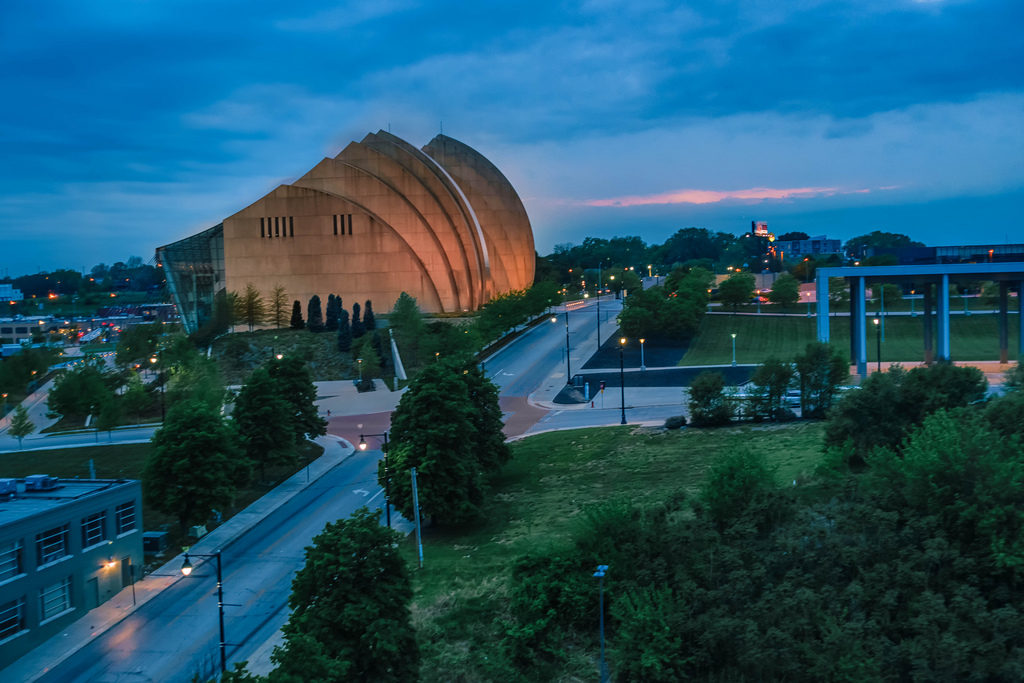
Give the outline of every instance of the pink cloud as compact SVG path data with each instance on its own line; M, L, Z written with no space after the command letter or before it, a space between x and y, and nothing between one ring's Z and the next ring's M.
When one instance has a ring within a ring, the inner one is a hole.
M870 189L845 190L835 187L804 187L802 188L755 188L724 191L689 189L651 195L641 195L588 200L583 200L582 205L600 207L625 207L658 204L709 204L730 200L753 201L807 198L852 193L869 193Z

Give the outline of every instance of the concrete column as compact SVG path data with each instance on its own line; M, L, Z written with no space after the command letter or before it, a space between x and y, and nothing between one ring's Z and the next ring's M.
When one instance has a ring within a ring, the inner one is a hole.
M924 285L923 290L923 308L924 306L923 319L924 359L926 364L930 366L934 361L933 321L932 316L933 304L932 283L929 282Z
M815 283L816 287L817 307L817 334L819 342L829 342L830 338L829 313L829 293L828 278L824 277L816 276Z
M847 282L849 289L849 305L850 309L849 318L849 357L853 363L856 363L857 357L857 353L856 336L855 332L856 328L854 323L857 313L857 302L855 294L856 290L855 282L856 278L848 278Z
M867 377L866 334L864 313L865 309L865 278L861 276L856 278L855 287L855 298L857 302L857 316L851 315L851 336L855 338L857 371L861 377Z
M938 352L937 356L938 360L947 362L951 360L950 345L950 313L949 290L949 274L943 274L939 285L938 302Z
M999 284L999 300L998 321L1000 352L1000 363L1004 364L1008 363L1008 295L1009 283L1002 280Z
M1018 363L1024 362L1024 279L1018 282L1018 322L1019 326L1018 347Z

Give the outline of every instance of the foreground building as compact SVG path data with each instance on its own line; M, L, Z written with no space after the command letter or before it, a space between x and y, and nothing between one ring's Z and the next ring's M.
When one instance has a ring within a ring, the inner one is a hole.
M301 301L304 308L311 295L339 294L347 304L372 300L380 310L387 310L404 290L415 297L426 312L457 312L476 309L496 294L527 287L533 283L535 256L532 230L523 203L504 175L482 155L455 139L439 134L420 150L392 134L379 131L349 145L334 158L326 158L293 183L282 185L211 229L157 249L157 260L165 270L168 286L187 330L196 331L212 314L214 297L222 291L241 292L252 283L266 299L277 285L284 286L289 300Z
M61 480L43 475L36 475L22 479L0 479L0 670L40 643L57 634L70 623L107 600L134 580L143 561L140 482L132 480Z

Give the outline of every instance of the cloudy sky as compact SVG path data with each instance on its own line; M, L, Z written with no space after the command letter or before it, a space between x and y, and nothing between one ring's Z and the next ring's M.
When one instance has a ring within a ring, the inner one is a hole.
M364 2L133 0L11 2L0 3L0 175L0 275L152 256L155 247L209 227L369 132L384 128L421 146L441 129L492 159L518 189L532 220L539 252L589 236L637 235L658 243L680 227L695 226L740 233L756 218L778 233L797 230L844 239L876 229L903 232L930 244L1024 241L1024 3L1019 0L727 0L681 3L635 0L480 2L369 0Z

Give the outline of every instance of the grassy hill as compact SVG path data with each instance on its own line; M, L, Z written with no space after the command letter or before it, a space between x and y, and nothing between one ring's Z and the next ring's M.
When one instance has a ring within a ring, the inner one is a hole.
M421 670L424 681L504 680L495 666L501 655L494 644L501 642L510 563L525 552L566 545L580 512L592 504L618 497L638 503L652 503L665 500L679 490L692 494L702 483L711 464L723 453L745 448L762 451L775 467L778 482L801 481L813 473L819 463L823 432L823 423L810 422L776 426L746 426L709 430L664 431L660 429L617 427L547 433L513 443L514 456L496 483L486 521L476 528L453 531L427 529L424 538L424 569L415 574L414 622L419 631L424 660ZM592 676L596 642L584 645L565 680L586 680ZM411 566L417 566L416 550L412 541L403 547Z

